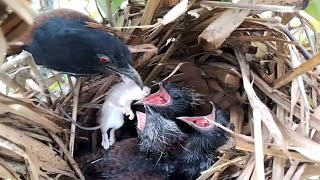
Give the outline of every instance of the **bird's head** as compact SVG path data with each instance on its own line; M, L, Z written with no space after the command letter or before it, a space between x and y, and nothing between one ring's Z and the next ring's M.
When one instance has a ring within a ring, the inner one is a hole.
M95 52L96 64L96 68L103 72L107 70L113 71L114 72L118 74L126 76L133 80L142 90L143 86L143 83L141 78L139 74L133 67L132 62L132 58L131 53L126 45L121 41L117 38L110 35L109 40L104 42L109 42L107 43L96 43L93 45L97 47L94 48Z
M211 102L212 108L212 110L210 114L205 116L185 117L177 117L177 119L182 121L188 124L201 133L216 135L216 132L219 128L214 124L217 123L218 123L226 127L229 125L229 115L219 107Z
M143 99L136 102L135 104L142 104L160 108L166 109L166 111L173 111L169 113L172 113L177 116L185 115L186 113L191 111L192 106L197 104L200 99L200 95L199 94L194 92L191 88L183 87L177 85L172 83L166 82L163 82L159 83L159 89L156 93L151 94Z
M185 139L186 134L181 131L181 130L174 121L167 119L160 114L156 112L149 106L145 106L145 113L137 111L137 120L138 118L137 128L140 141L140 149L144 151L153 152L166 152L170 149L174 147L175 144L180 143Z

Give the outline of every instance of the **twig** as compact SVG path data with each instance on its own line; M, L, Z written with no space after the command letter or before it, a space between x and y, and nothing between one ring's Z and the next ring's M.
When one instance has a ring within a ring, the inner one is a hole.
M1 43L0 50L0 54L1 52L0 57L0 64L1 66L4 62L5 58L5 53L7 52L8 46L7 42L4 35L2 31L0 31L0 45Z
M242 41L266 41L283 42L288 44L292 44L298 46L299 44L298 42L285 40L277 38L266 36L256 36L253 35L249 36L239 36L232 38L235 39Z
M34 16L37 14L32 10L31 6L27 5L25 2L21 1L3 0L1 1L3 2L7 5L21 18L27 23L30 25L32 25L34 21Z
M314 43L311 38L311 36L308 30L306 23L303 18L300 17L302 16L298 16L299 20L300 20L301 24L306 36L307 36L308 41L313 53L313 55L315 55L317 51L315 47Z
M254 147L254 145L252 144L240 141L238 141L234 144L236 144L236 149L244 151L255 152ZM274 156L287 159L288 157L282 151L274 149L266 148L264 148L264 153L265 155ZM289 152L292 159L297 160L304 162L314 162L314 161L307 158L299 153L295 152Z
M254 148L255 146L255 154L256 166L256 170L257 174L256 175L259 180L265 179L264 170L264 155L263 142L263 138L262 133L263 135L262 128L262 118L263 114L260 114L262 113L258 111L253 109L253 131L255 143Z
M180 68L183 64L188 63L189 62L185 62L183 63L179 63L173 71L166 77L160 82L163 82L165 81L174 75ZM158 65L163 65L159 63Z
M142 44L138 45L128 45L128 47L131 53L147 52L153 52L158 51L158 48L156 47L152 44Z
M305 62L299 66L291 70L279 78L274 81L273 88L276 89L280 88L290 82L298 76L299 76L315 68L319 65L320 65L320 53L316 55L309 60Z
M257 172L257 176L259 180L265 179L264 164L263 142L261 126L262 116L263 112L260 108L259 106L264 103L259 100L254 91L250 83L248 71L249 71L249 67L246 63L244 58L240 52L236 51L236 55L238 59L239 62L242 75L243 83L244 88L248 95L248 98L251 106L253 110L253 120L254 128L255 150L255 156ZM271 119L269 118L270 121L272 118L273 119L271 115L270 113L269 117L271 116ZM281 142L281 138L279 142L280 144ZM268 111L267 109L264 111ZM276 133L279 134L279 132Z
M254 82L256 86L260 89L270 98L275 102L282 107L287 111L290 112L291 108L291 101L284 97L286 97L286 95L279 91L272 88L260 78L260 77L253 73L253 74L255 80ZM319 119L317 119L312 113L310 116L310 125L317 130L320 131L320 128ZM301 118L300 114L301 110L301 107L297 105L295 105L293 115L299 119Z
M113 27L114 27L115 23L114 25L114 22L112 14L112 10L111 6L112 4L112 0L106 0L107 14L108 19L110 23L110 26Z
M142 17L141 24L142 25L150 25L151 22L158 7L161 2L161 0L151 0L153 1L148 1L146 5L145 10Z
M22 86L15 80L10 77L9 75L1 71L0 72L0 80L6 84L6 85L15 90L16 93L23 93L27 92L27 89L26 89Z
M226 166L228 166L232 164L234 164L241 161L248 159L248 156L241 156L239 157L238 157L234 159L228 161L222 164L209 169L201 172L201 174L205 174L206 173L217 171L222 168Z
M36 79L39 84L39 86L41 90L44 94L45 97L48 104L51 105L52 103L52 99L51 101L50 94L48 88L45 84L44 80L43 80L39 71L36 64L35 64L34 60L32 56L33 55L27 52L29 55L26 60L34 74L35 74Z
M295 11L295 7L294 6L288 7L290 6L269 5L261 4L256 4L238 3L227 2L211 1L203 1L202 3L201 1L201 6L218 7L230 8L243 9L247 9L260 11L264 11L283 12L293 12Z
M109 22L102 14L99 7L97 0L95 0L95 4L99 14L103 20L104 25L105 24L108 24Z
M81 78L78 78L76 83L75 86L73 94L73 102L72 119L75 121L77 121L77 115L78 103L80 88L81 82ZM76 127L72 122L71 127L69 147L71 156L73 156L74 152L75 133Z
M22 51L19 55L15 57L11 60L6 62L0 66L0 70L1 72L5 72L12 68L16 65L22 62L28 58L29 57L29 53L26 51Z
M270 133L275 140L281 147L284 152L289 155L288 150L286 146L286 141L283 136L282 132L277 125L272 115L267 107L257 96L253 88L250 83L249 76L249 66L246 61L245 57L238 51L235 51L236 56L239 62L242 74L244 88L247 93L250 104L253 110L254 119L255 121L260 120L256 117L260 118L268 129ZM256 160L258 171L257 176L263 179L264 179L264 171L263 156L263 152L261 149L264 147L259 147L260 152L256 150ZM255 146L257 146L257 142L258 143L256 137L255 139ZM259 124L254 123L255 126ZM259 139L258 141L262 141L262 139ZM260 146L262 146L262 142L261 142ZM260 156L260 160L259 162L259 158Z
M166 52L165 53L159 62L159 64L163 64L163 63L167 62L171 55L176 51L178 47L177 48L176 42L173 42ZM147 84L150 84L155 77L160 73L163 68L163 66L157 65L156 65L149 75L145 80L146 85ZM179 37L178 39L180 39Z
M303 22L307 24L308 26L312 31L314 36L315 48L317 50L319 46L319 36L317 32L317 30L313 24L313 23L310 22L308 18L305 17L308 16L306 12L304 11L298 11L297 14L297 16L303 20Z
M282 29L282 30L288 37L291 41L298 42L297 48L299 51L304 57L304 58L308 60L309 59L312 57L310 54L301 44L291 33L285 26L281 25L278 26Z
M86 22L86 27L88 27L98 29L104 31L108 33L111 33L116 35L125 39L130 39L132 35L129 34L121 31L112 27L109 27L105 25L99 23L91 22Z
M71 166L80 179L85 180L85 178L82 173L78 165L73 158L71 154L67 149L64 144L59 137L58 137L53 133L49 131L48 132L55 142L57 143L64 153L69 161Z

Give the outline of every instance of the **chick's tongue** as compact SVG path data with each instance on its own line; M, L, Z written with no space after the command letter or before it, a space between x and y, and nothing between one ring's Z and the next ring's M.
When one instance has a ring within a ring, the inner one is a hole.
M162 103L165 102L164 98L162 96L158 95L154 96L152 96L148 98L149 101Z
M197 119L195 122L196 125L201 127L205 127L209 125L208 124L207 120L206 120L202 118L201 119Z
M209 125L208 121L204 118L202 117L190 117L183 120L188 121L189 121L189 122L194 124L199 127L205 127Z

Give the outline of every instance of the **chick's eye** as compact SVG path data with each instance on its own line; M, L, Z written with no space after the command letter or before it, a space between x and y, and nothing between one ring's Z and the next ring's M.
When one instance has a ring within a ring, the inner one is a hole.
M172 95L173 100L174 99L178 99L182 97L181 96L176 94Z
M110 59L106 57L101 57L99 58L100 62L106 63L110 62Z

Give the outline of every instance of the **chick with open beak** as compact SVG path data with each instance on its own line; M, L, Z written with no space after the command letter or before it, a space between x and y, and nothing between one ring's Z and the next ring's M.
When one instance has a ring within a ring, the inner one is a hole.
M160 153L169 152L177 148L177 146L181 146L179 144L185 142L186 134L179 128L175 122L162 116L162 115L149 106L145 106L145 113L137 112L137 116L138 122L137 124L138 136L140 140L140 150L145 152L149 152Z
M159 90L154 93L149 95L143 99L139 100L134 104L142 104L152 106L155 111L159 113L164 117L171 119L180 116L190 116L194 115L192 111L193 106L197 105L200 99L201 95L197 93L195 93L193 89L168 82L160 82L159 85Z
M116 143L107 151L100 150L100 153L92 153L83 158L82 163L82 170L87 179L133 179L133 177L140 179L148 179L145 177L150 177L149 179L168 179L176 170L178 166L178 162L175 157L178 151L181 151L182 146L180 144L184 143L186 135L178 127L174 122L163 117L149 106L145 106L145 113L137 112L138 123L137 124L138 138L129 138Z
M181 164L177 173L179 176L186 177L183 179L194 179L199 176L201 171L208 169L217 159L217 155L218 149L229 142L230 136L226 131L216 126L215 123L218 123L225 127L229 126L229 118L228 114L216 105L212 103L212 111L209 115L205 116L189 117L177 117L177 119L182 121L193 127L196 131L189 135L184 145L184 149L180 152L178 156L178 160Z
M199 102L201 95L195 92L192 88L186 87L172 83L166 82L160 82L159 85L159 90L154 93L149 95L143 99L139 100L134 104L142 104L150 106L155 112L159 113L163 117L172 121L185 133L188 133L194 130L190 126L183 122L175 120L177 116L194 116L193 109L194 106L199 104Z

